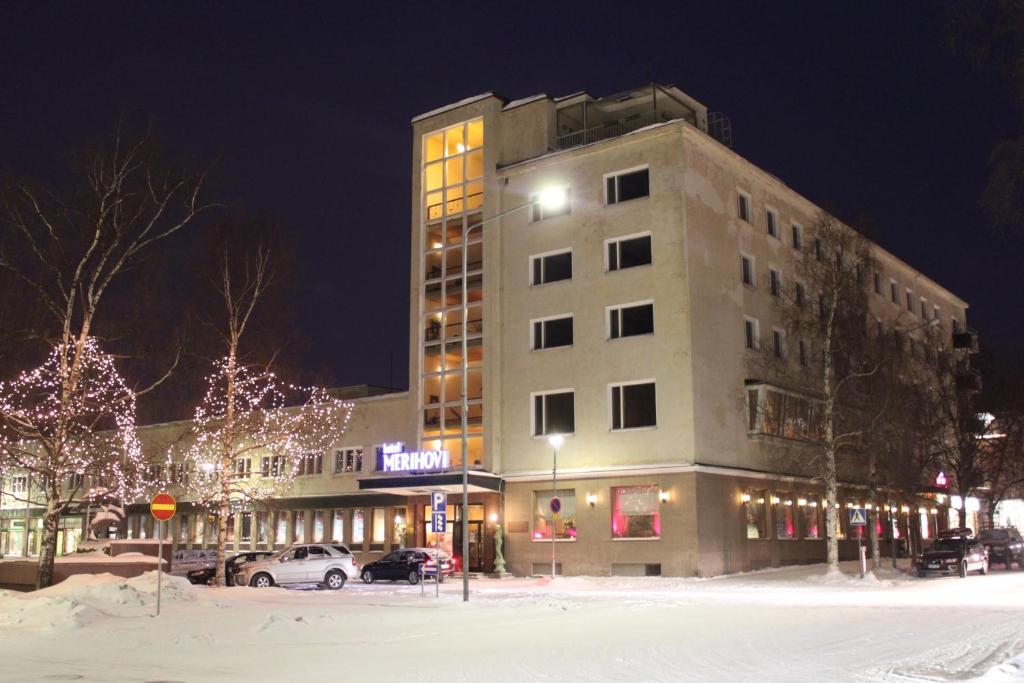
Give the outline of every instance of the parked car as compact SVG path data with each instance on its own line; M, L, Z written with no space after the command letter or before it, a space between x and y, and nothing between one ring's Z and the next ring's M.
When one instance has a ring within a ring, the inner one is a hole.
M172 554L171 563L171 574L178 576L186 576L190 571L202 569L206 569L214 567L216 562L216 549L179 549Z
M1007 570L1012 568L1013 561L1017 563L1018 568L1024 569L1024 540L1018 530L1012 527L1002 527L1004 528L983 529L979 535L979 541L984 544L987 549L990 563L1002 563Z
M405 580L412 584L418 583L422 577L437 577L443 582L454 570L454 564L450 555L445 552L429 548L408 548L393 551L375 562L364 565L361 571L361 579L367 583L373 583L378 580Z
M989 566L988 550L981 541L973 538L970 528L958 528L941 532L929 548L924 551L918 561L918 576L923 577L933 574L948 574L957 573L961 578L965 578L969 572L977 570L981 574L987 574Z
M268 587L276 585L309 584L321 584L332 590L342 589L348 579L353 579L360 574L350 550L346 546L338 544L300 544L291 546L268 558L243 564L235 576L236 584L257 587Z
M225 561L225 585L230 586L235 585L234 578L241 566L246 563L267 558L274 555L274 551L248 551L236 554ZM203 585L213 584L215 576L215 566L204 567L206 568L192 570L187 573L187 578L192 584Z

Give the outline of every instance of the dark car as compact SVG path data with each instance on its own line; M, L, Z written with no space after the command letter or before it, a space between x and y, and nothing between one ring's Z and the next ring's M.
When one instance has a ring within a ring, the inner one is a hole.
M413 548L393 551L376 561L363 566L361 573L362 580L367 583L373 583L378 580L406 580L411 584L417 584L423 576L432 577L438 575L438 563L434 560L439 557L440 563L439 580L443 582L453 571L453 564L450 556L442 550L438 555L434 549Z
M1003 564L1006 569L1010 569L1015 561L1020 569L1024 569L1024 541L1019 531L1012 527L1005 527L981 530L978 539L988 550L989 562Z
M275 553L271 551L253 551L238 553L225 561L225 585L234 586L234 577L238 570L243 564L268 557ZM203 585L212 584L215 577L215 567L208 567L189 571L186 576L192 584Z
M982 541L973 538L970 528L958 528L941 532L931 546L922 553L917 564L918 576L923 577L933 574L957 574L964 579L969 572L977 570L981 574L987 574L989 565L988 552Z

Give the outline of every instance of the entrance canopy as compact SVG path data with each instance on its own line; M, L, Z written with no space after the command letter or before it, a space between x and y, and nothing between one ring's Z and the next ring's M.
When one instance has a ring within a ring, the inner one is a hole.
M359 480L360 491L371 491L406 496L417 496L426 495L433 491L444 491L448 493L462 493L462 474L457 472L373 477ZM480 472L470 472L468 476L468 490L472 493L486 493L500 491L501 478L493 474Z

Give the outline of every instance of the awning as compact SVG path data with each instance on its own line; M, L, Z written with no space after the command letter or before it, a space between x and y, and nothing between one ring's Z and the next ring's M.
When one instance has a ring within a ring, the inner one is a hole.
M420 496L427 495L432 491L444 491L448 493L462 493L462 475L459 471L430 474L386 476L371 477L359 480L360 491L372 491L407 496ZM486 493L501 491L501 479L496 475L472 471L468 476L468 491L472 493Z

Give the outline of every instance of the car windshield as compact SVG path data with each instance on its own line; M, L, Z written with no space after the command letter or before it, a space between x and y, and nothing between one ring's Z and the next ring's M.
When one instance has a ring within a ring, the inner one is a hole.
M1003 529L991 529L987 530L983 530L980 535L980 540L985 541L1005 541L1009 540L1009 535L1007 531Z
M934 542L927 551L958 551L962 549L964 544L964 541L960 539L939 539Z

